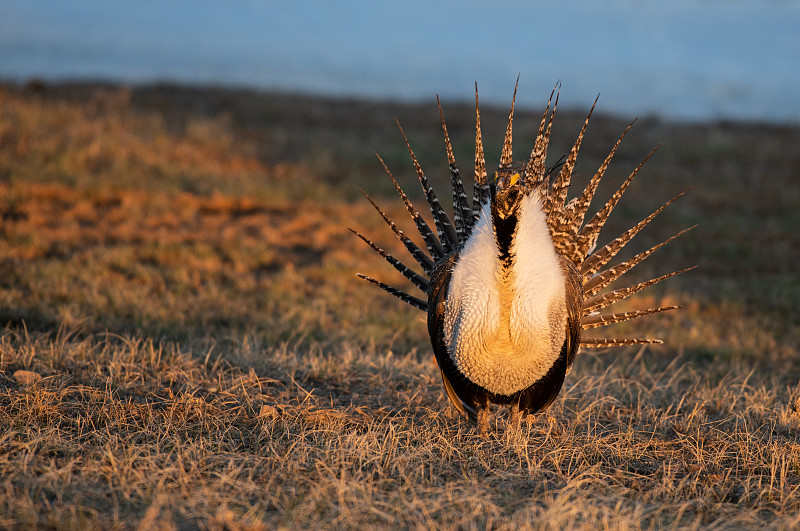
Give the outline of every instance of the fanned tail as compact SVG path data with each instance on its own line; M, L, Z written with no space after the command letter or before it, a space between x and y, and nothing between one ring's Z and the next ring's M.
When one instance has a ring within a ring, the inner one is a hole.
M584 224L585 217L596 191L623 139L636 121L632 121L622 133L581 194L567 202L567 196L579 150L588 124L596 104L595 100L572 148L557 176L547 188L546 199L544 208L554 245L560 254L575 264L584 279L582 289L584 298L581 325L582 330L600 327L678 308L678 306L666 306L600 315L599 311L661 281L693 269L689 267L604 293L600 292L664 245L688 231L684 230L662 242L618 265L602 270L636 235L670 204L686 192L679 194L617 238L599 249L595 250L599 235L607 219L638 172L659 147L654 148L629 175L608 201L589 221ZM547 116L546 108L528 167L528 175L542 175L551 122L544 126ZM661 343L660 340L641 338L582 338L581 347L612 347L639 344ZM547 186L546 178L540 177L534 182L542 186Z
M568 193L581 144L597 101L593 104L569 153L548 171L546 159L561 86L559 81L552 90L540 122L536 139L528 160L523 169L523 182L540 193L554 246L560 254L574 264L581 276L583 301L580 327L584 330L601 327L675 309L673 305L601 314L600 311L662 281L693 269L686 268L604 292L608 287L662 247L692 228L685 229L629 259L612 266L607 265L632 239L662 211L685 192L676 196L609 243L596 250L600 232L626 190L642 167L658 148L653 149L627 177L601 208L586 222L586 216L597 189L622 141L636 120L626 127L600 166L579 195L567 202ZM364 194L425 274L419 273L357 231L352 231L427 296L430 286L430 275L440 261L459 249L469 237L489 196L489 187L482 138L477 83L475 87L475 169L471 204L456 163L441 104L437 99L451 179L453 210L452 218L446 213L423 171L399 122L398 126L409 153L435 225L435 230L424 220L395 179L382 159L378 158L394 186L425 245L421 247L414 243L370 197ZM643 344L659 344L662 340L645 338L604 338L582 337L579 345L585 348L599 348ZM361 273L360 277L418 309L427 310L427 301ZM512 130L517 84L515 86L501 154L500 170L512 167Z

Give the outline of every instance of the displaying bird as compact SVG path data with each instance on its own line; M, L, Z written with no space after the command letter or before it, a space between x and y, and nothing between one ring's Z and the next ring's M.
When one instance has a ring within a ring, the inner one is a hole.
M652 279L610 291L605 288L687 229L615 266L607 265L632 238L680 194L606 245L596 249L599 232L633 179L655 149L636 167L599 211L586 221L587 210L611 159L635 120L625 129L581 194L566 202L575 163L594 104L569 154L549 170L545 162L558 99L557 84L546 105L531 154L525 163L512 162L512 129L516 88L512 100L499 166L490 178L487 174L481 134L480 114L476 84L476 128L473 196L470 202L454 158L440 101L439 108L452 185L453 219L443 209L398 122L434 222L433 228L426 222L379 157L424 242L424 249L413 242L365 192L365 195L423 271L418 273L356 230L356 234L426 295L422 299L364 274L357 275L427 314L428 330L446 393L453 406L483 432L487 431L489 403L510 406L512 421L547 408L558 394L580 347L609 347L662 342L656 339L584 337L582 331L677 308L666 306L616 313L601 313L603 309L651 285L692 268L676 271Z

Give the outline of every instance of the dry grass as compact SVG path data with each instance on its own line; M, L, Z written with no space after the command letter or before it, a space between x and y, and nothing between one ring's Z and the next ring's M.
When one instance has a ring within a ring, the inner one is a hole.
M696 188L643 235L638 249L691 223L702 225L641 270L639 276L697 263L702 267L644 296L687 304L681 313L632 324L668 341L663 348L582 354L555 405L517 432L507 431L502 415L491 435L482 439L449 411L427 342L422 315L357 282L355 269L389 278L390 270L345 229L355 225L396 249L376 215L357 196L358 185L381 197L398 218L403 214L370 151L376 148L405 183L412 175L390 118L399 116L434 181L446 178L435 107L315 100L283 95L161 87L126 89L75 85L33 90L0 88L0 426L0 528L252 528L362 527L478 528L795 528L800 525L800 321L795 310L800 288L794 265L800 261L797 129L750 124L679 125L646 120L636 128L612 168L616 183L653 145L665 143L612 221L607 238L644 216L656 203L692 184ZM600 162L624 123L603 115L591 124L579 168L586 173ZM471 109L446 107L457 156L470 161ZM564 113L557 127L554 152L566 150L581 114ZM504 110L485 110L485 139L501 138ZM517 138L530 138L535 118L522 113Z

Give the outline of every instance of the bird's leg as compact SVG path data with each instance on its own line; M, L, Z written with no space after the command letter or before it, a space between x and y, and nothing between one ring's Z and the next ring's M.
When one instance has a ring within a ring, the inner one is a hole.
M478 410L477 423L478 433L483 436L485 436L488 434L489 422L489 407L482 407Z

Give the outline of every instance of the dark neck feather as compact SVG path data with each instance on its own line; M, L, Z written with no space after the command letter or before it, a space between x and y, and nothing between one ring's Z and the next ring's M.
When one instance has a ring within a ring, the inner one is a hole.
M511 247L518 223L518 213L516 208L508 217L502 218L497 212L493 205L492 208L492 222L494 229L494 235L498 250L498 256L502 264L506 267L510 266L513 256L511 252Z

